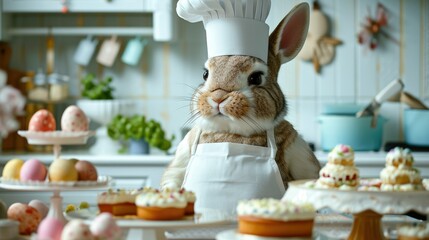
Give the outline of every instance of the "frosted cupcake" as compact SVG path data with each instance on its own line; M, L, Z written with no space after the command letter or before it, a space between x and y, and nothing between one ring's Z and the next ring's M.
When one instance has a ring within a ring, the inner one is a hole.
M401 225L398 229L398 240L429 240L429 223L423 223L425 224L411 225Z

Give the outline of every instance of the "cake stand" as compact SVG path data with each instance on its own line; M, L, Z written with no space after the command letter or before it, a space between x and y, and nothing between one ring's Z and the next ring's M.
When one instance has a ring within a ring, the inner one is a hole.
M95 181L71 181L59 182L37 181L25 181L0 179L0 188L19 191L36 191L53 192L53 196L51 198L51 202L48 215L56 218L64 222L66 222L62 209L62 198L59 193L62 191L70 191L89 190L107 188L111 181L110 177L101 176ZM88 138L94 135L94 131L74 132L68 132L58 131L46 132L24 131L18 131L18 134L26 138L29 144L38 145L54 145L54 155L55 159L60 158L61 149L61 145L75 145L84 144L87 142Z
M312 203L316 209L320 209L328 207L335 211L353 214L353 223L351 232L348 238L350 240L367 239L380 240L385 239L382 229L381 220L383 214L403 214L413 210L422 214L429 214L429 191L410 191L404 192L370 191L345 190L331 189L323 189L311 187L307 184L316 180L301 180L291 182L290 181L288 189L282 199L297 203L301 203L305 202Z

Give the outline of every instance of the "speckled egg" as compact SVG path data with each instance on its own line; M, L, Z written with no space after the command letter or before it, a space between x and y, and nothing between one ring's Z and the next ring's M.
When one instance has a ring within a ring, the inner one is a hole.
M105 212L100 214L91 222L90 229L92 233L96 238L108 240L112 240L121 239L122 232L120 228L118 226L110 213Z
M44 219L47 215L49 211L49 209L48 205L41 201L36 199L32 199L28 204L30 206L36 209L41 215L42 219Z
M15 180L19 180L20 178L20 172L24 162L22 159L12 159L7 162L3 169L2 175L3 179L9 180L13 179Z
M29 180L36 181L44 181L46 178L47 174L47 170L44 164L38 160L36 159L30 159L26 161L25 162L20 171L20 180L23 181L31 181Z
M97 171L95 167L91 162L84 160L79 160L75 165L75 169L77 170L78 174L78 180L81 181L97 181L98 177Z
M61 236L61 240L94 240L95 238L92 234L89 228L89 226L84 223L83 220L77 219L72 219L71 221L66 224L62 232Z
M88 119L83 111L78 107L74 105L70 105L72 106L67 107L65 111L63 112L61 120L61 127L63 131L73 132L80 131L88 131Z
M28 128L29 131L38 131L42 132L51 131L55 131L56 129L56 122L54 116L48 110L42 109L33 114L33 115L30 120Z
M64 227L64 223L60 220L53 217L45 217L47 218L43 219L38 228L37 233L37 238L40 239L61 240L61 235Z
M26 204L20 203L13 203L9 208L7 213L8 217L8 219L15 220L19 222L20 222L19 227L19 233L23 235L30 235L31 233L36 231L41 220L41 214L34 208Z

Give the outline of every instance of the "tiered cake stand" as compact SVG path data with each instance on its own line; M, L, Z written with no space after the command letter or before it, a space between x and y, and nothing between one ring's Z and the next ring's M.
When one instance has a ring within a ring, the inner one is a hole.
M32 181L26 181L24 182L16 180L9 180L1 179L0 184L0 188L18 191L34 191L53 192L48 216L54 217L65 222L67 222L63 214L62 205L62 198L59 193L62 191L74 191L98 189L107 187L111 180L111 178L100 175L97 181L86 181L64 182ZM64 132L60 131L48 132L18 131L19 135L26 137L29 144L38 145L53 145L55 159L59 157L61 152L61 145L72 145L85 144L89 137L93 136L94 132L90 131L82 132Z
M351 232L348 238L350 240L366 239L381 240L385 239L382 228L381 219L384 214L403 214L413 210L422 214L429 214L429 191L410 191L404 192L370 191L345 190L331 189L323 189L311 187L308 183L316 180L300 180L289 183L289 187L283 199L298 203L306 202L311 203L318 209L328 207L335 211L353 214L354 218Z

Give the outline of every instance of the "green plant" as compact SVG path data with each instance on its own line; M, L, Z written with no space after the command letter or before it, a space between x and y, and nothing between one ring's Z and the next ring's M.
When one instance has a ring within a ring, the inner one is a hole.
M114 89L111 85L112 79L111 77L107 77L103 80L97 80L93 74L88 74L83 78L81 79L82 91L82 96L89 99L94 100L106 100L113 99L113 95L112 94L114 90Z
M137 140L144 139L148 142L150 146L155 147L159 149L164 151L168 151L171 147L175 136L173 135L170 139L166 138L165 133L160 123L152 119L147 121L145 116L139 115L135 115L130 117L126 117L122 115L116 115L112 120L107 126L108 136L113 139L122 142L131 139ZM123 144L120 152L125 152L127 147Z

